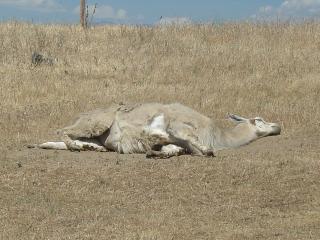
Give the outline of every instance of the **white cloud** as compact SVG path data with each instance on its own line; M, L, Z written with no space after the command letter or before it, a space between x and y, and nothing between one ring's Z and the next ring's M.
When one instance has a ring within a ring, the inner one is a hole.
M277 7L268 6L264 6L260 8L257 14L252 17L256 18L271 19L275 18L284 19L307 18L314 17L319 17L320 15L320 0L285 0L287 1L283 1L281 5Z
M192 22L189 18L185 17L161 17L161 19L157 22L155 23L158 25L187 25L192 23Z
M292 16L295 14L301 16L309 17L320 14L320 0L285 0L277 10L280 15L288 15Z
M21 8L29 9L39 11L65 11L65 9L62 5L58 3L53 0L0 0L0 6L1 4L6 5L10 5L15 6Z
M285 0L281 5L282 8L293 9L311 8L315 7L319 7L320 3L320 0Z
M266 6L260 7L259 10L260 13L269 13L273 11L273 7L268 5Z
M108 5L97 5L95 10L94 17L95 18L102 19L106 19L123 20L127 18L127 11L123 9L120 9L116 10L112 7ZM91 15L93 12L95 6L94 5L90 5L88 6L89 14ZM80 6L78 6L73 10L74 14L78 14L80 10Z

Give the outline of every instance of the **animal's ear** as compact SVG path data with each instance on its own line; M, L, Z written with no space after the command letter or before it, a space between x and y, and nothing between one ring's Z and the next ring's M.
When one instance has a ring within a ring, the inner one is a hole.
M239 123L247 121L248 119L245 118L234 114L228 114L229 119L237 123Z

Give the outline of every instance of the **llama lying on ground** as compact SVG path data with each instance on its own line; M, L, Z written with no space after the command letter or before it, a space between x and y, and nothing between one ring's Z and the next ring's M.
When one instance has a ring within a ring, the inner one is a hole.
M188 154L204 156L214 156L215 152L223 149L239 147L260 138L273 135L279 135L281 131L281 127L276 123L269 123L258 117L247 119L230 113L229 118L235 122L236 126L230 129L222 129L216 126L212 120L190 108L178 103L169 104L151 103L136 105L113 105L105 109L100 109L80 115L73 125L58 130L61 140L60 142L48 142L37 145L31 145L28 147L37 147L45 149L80 151L90 150L95 151L113 151L126 154L133 153L146 153L147 157L156 157L165 158L184 154Z

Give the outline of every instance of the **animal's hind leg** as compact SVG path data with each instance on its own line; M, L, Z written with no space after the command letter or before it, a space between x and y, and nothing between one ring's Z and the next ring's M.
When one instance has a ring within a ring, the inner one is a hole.
M39 148L44 149L61 150L66 150L68 149L65 143L63 142L44 142L46 143L38 144L31 144L26 146L29 148Z
M105 147L101 145L101 144L98 140L94 139L84 139L82 140L75 140L74 139L73 144L77 146L77 150L82 151L92 151L105 152L107 151ZM76 149L72 149L75 150L76 150Z
M85 120L87 119L82 119L80 118L72 125L59 130L57 132L60 138L66 145L69 150L74 151L88 150L101 151L106 151L105 147L96 139L92 136L93 134L94 123L86 121Z
M46 142L41 144L37 144L27 145L28 148L36 148L45 149L60 150L64 150L83 151L99 151L101 152L106 151L105 147L100 144L99 142L94 139L88 139L84 141L82 140L74 140L72 144L73 144L77 147L72 149L68 148L65 142Z
M67 146L69 150L78 151L83 150L106 151L106 149L104 146L104 140L100 137L107 137L106 134L112 123L115 117L115 114L119 107L118 105L113 105L106 109L100 109L96 110L86 113L80 114L80 115L73 125L64 128L58 131L60 138Z
M72 128L72 126L65 128L58 131L59 136L60 134L60 139L64 142L68 149L72 151L87 151L87 150L104 152L106 149L97 139L88 137L88 134L81 132L76 128Z

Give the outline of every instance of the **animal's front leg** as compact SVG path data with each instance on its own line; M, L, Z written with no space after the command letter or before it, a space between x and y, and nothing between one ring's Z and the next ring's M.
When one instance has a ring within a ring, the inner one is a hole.
M161 147L160 151L152 150L147 151L146 156L148 158L169 158L173 156L177 156L185 154L185 149L181 147L177 146L173 144L169 144Z
M181 134L175 134L174 132L170 132L170 142L175 144L175 145L183 147L186 151L192 155L203 156L215 156L214 154L214 150L209 148L205 145L201 144L197 137L191 133L182 135L181 137Z
M188 153L192 155L205 156L214 156L214 151L208 146L206 146L200 138L200 134L198 129L191 124L183 123L185 122L175 121L171 121L167 129L167 133L169 134L170 138L170 142L178 146L184 147L187 152Z
M196 155L212 157L216 156L215 155L214 150L207 147L201 144L197 141L194 140L196 139L191 138L185 141L189 142L188 143L189 147L190 150L191 148L191 154Z

